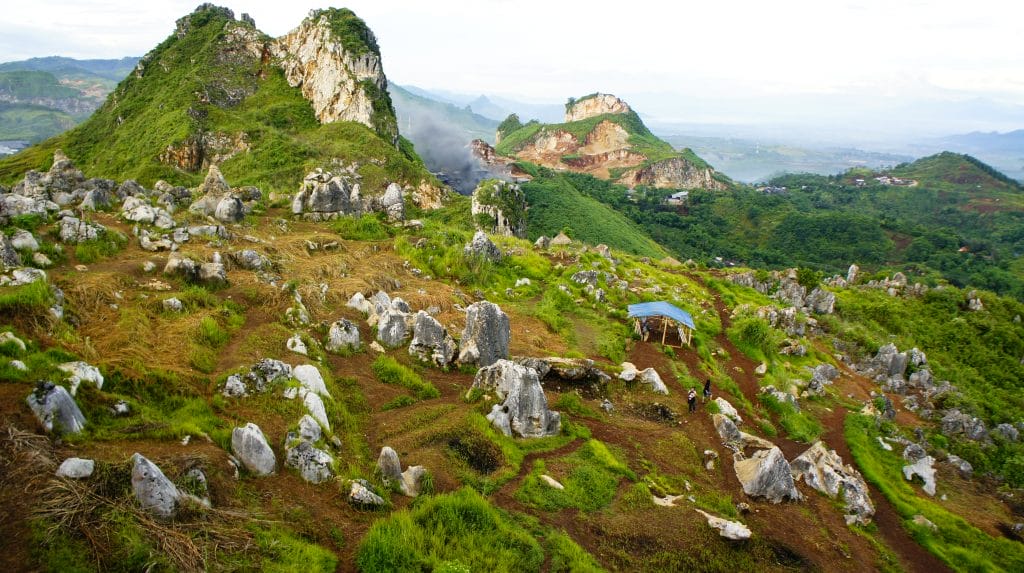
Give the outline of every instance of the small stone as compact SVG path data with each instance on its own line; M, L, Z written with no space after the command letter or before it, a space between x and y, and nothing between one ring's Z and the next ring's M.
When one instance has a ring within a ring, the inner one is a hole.
M62 462L56 473L56 477L62 477L76 479L80 479L90 477L94 471L95 463L93 460L73 457L67 459Z
M182 301L177 298L170 298L162 301L163 309L170 312L181 312L185 309Z
M308 349L298 332L286 341L286 346L289 351L302 355L308 356Z
M563 490L565 489L563 485L552 477L545 474L540 475L540 480L550 487L559 490Z

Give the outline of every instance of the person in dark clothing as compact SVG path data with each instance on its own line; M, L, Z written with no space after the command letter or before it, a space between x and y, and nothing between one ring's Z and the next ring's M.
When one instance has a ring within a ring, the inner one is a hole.
M712 379L708 378L703 388L703 401L705 402L710 399L711 395L711 380Z
M690 414L696 411L697 394L695 389L691 388L689 391L687 398L688 400L688 407Z

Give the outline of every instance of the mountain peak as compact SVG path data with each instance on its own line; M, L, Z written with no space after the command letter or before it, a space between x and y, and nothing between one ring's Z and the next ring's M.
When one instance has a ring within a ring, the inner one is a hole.
M579 121L604 114L629 114L632 110L627 103L614 95L595 92L577 99L571 98L566 105L565 122Z

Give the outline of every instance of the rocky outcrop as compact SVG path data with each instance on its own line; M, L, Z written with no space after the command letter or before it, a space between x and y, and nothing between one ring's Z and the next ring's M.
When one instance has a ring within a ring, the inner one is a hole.
M524 238L526 233L526 211L527 207L525 195L518 185L504 181L493 179L489 179L481 182L473 192L471 204L471 214L478 229L492 234Z
M250 147L248 133L242 132L232 134L223 132L204 132L192 135L177 144L169 145L158 155L161 162L191 173L195 173L221 163L239 154L249 151Z
M499 359L492 364L479 369L476 374L471 389L478 389L488 392L494 392L498 400L503 400L514 386L522 379L531 375L539 380L539 376L536 370L512 361L504 359Z
M216 165L211 165L203 182L196 190L195 194L199 198L188 208L191 212L200 213L214 218L223 223L236 223L241 221L247 212L251 211L251 205L244 204L242 193L231 188Z
M292 367L284 362L272 359L262 359L253 366L248 373L231 375L226 380L223 395L231 397L238 397L247 395L250 391L262 393L270 389L272 384L288 380L292 375Z
M397 485L398 490L407 497L415 497L420 494L422 480L426 473L426 469L422 466L410 466L403 473L398 455L392 447L384 446L380 453L377 464L378 470L386 483Z
M503 358L509 358L510 324L508 316L495 304L487 301L471 304L466 311L466 324L460 343L461 349L458 360L462 364L472 364L479 367L488 366Z
M345 9L315 10L295 29L271 44L271 51L281 67L289 84L300 88L304 97L311 102L317 118L321 123L352 121L364 124L390 143L396 144L398 139L398 127L375 37L366 25L350 11Z
M386 506L387 502L373 491L371 485L365 480L353 480L350 485L347 498L349 503L355 507L372 509Z
M652 163L639 168L628 171L619 178L618 182L632 187L643 185L659 188L674 188L718 190L726 190L729 186L717 178L713 168L698 165L682 157L674 157Z
M102 389L104 378L99 369L83 361L74 361L58 365L58 369L67 374L67 381L70 386L70 392L73 397L76 393L79 386L82 382L86 382L92 385L98 390Z
M413 318L413 337L409 349L409 354L422 360L430 362L440 367L445 367L454 360L457 348L457 343L440 322L421 309Z
M578 121L605 114L624 114L632 111L626 102L610 94L596 93L576 100L572 100L566 105L565 122Z
M161 519L169 519L173 517L178 503L182 496L177 487L166 477L158 466L140 454L136 453L131 457L133 465L131 480L134 495L143 509Z
M286 446L285 465L298 471L301 477L309 483L319 484L332 478L334 474L332 468L334 461L333 457L323 450L317 448L310 440L303 439L289 432Z
M739 453L734 463L735 471L745 493L750 496L757 497L763 497L773 503L779 503L784 500L800 501L802 496L795 486L791 467L778 447L758 451L749 458L743 459Z
M303 364L295 367L292 372L292 377L299 381L300 385L307 390L323 397L330 397L326 384L322 375L317 367L309 364Z
M649 387L655 393L665 395L669 395L669 390L656 371L652 368L647 368L644 370L639 372L638 379L641 383Z
M75 244L96 239L100 237L106 230L102 225L89 223L74 217L68 216L61 219L58 224L60 240L65 243Z
M294 216L313 221L326 221L349 215L359 215L372 212L384 212L390 221L395 222L404 220L405 212L404 203L405 192L401 186L395 183L389 184L384 191L363 196L360 178L355 166L341 168L333 172L318 168L306 175L299 191L292 199L291 209ZM420 206L426 208L434 208L440 205L440 198L434 206L434 199L430 198L431 206L427 207L421 202L417 201Z
M504 401L500 404L495 404L486 418L506 435L532 438L556 435L560 433L560 415L556 412L548 410L546 398L535 370L504 360L500 369L495 370L495 376L482 378L481 382L494 383L494 388L504 393Z
M833 498L842 492L847 512L847 524L858 523L862 525L869 523L874 513L875 509L870 497L867 485L860 473L853 466L845 464L836 452L827 448L823 442L818 441L791 462L793 476L796 481L802 479L811 487Z
M59 467L56 473L56 477L61 477L73 479L81 479L89 477L93 474L95 467L95 460L72 457L64 460Z

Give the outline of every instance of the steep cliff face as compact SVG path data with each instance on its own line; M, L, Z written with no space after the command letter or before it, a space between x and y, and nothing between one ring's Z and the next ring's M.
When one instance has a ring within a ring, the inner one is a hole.
M618 181L629 186L645 185L660 188L700 188L710 190L727 190L727 185L715 177L715 171L709 167L701 167L681 157L677 157L651 163L643 167L626 172Z
M472 194L471 213L477 228L492 234L518 237L522 238L526 236L526 213L527 206L525 196L522 190L515 184L495 179L489 179L481 182Z
M342 9L316 10L296 28L271 44L271 51L284 71L289 85L300 88L305 98L311 102L317 119L322 123L341 121L354 121L368 126L386 140L396 144L398 136L397 123L392 103L387 91L387 81L383 72L379 50L373 33L352 12Z
M625 114L632 111L626 102L610 94L597 93L573 101L566 107L565 122L579 121L605 114Z

